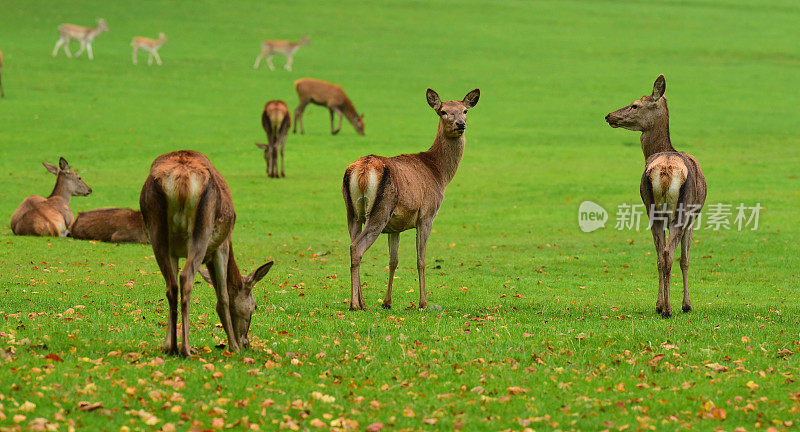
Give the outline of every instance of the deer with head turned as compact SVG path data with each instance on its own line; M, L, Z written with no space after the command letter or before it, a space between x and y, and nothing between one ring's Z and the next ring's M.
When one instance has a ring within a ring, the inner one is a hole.
M284 40L265 40L262 44L261 51L254 64L254 69L257 69L262 59L266 57L268 66L270 70L274 70L275 68L272 62L273 55L277 53L286 56L286 63L284 67L287 71L292 71L293 56L301 47L309 44L309 36L305 36L300 40L295 42Z
M73 215L69 204L72 196L88 196L93 191L83 181L80 175L74 172L65 159L61 156L58 167L42 161L46 169L57 177L55 186L51 194L46 198L34 195L27 197L13 213L10 224L12 232L17 235L48 236L66 236L68 227L73 223Z
M284 162L284 149L286 140L291 123L291 119L288 106L284 101L278 100L274 100L266 103L261 117L262 125L266 133L268 142L267 144L255 143L256 146L264 150L264 157L267 163L267 173L269 177L285 177ZM278 153L280 153L281 161L281 168L279 174L277 169Z
M348 118L358 134L364 135L364 129L363 114L358 114L354 106L341 87L337 85L324 81L310 78L298 79L294 84L299 98L299 104L294 113L295 121L292 133L296 133L298 124L300 125L301 134L304 134L304 129L302 121L303 112L306 106L310 103L317 105L324 106L329 109L330 118L331 134L336 135L341 129L343 116ZM339 123L338 128L334 129L334 115L339 114Z
M620 127L641 132L640 140L646 162L640 185L640 194L649 216L656 252L659 275L659 287L656 311L666 318L671 316L670 293L671 270L677 245L681 244L680 266L682 271L683 287L682 311L687 312L692 311L688 288L688 276L689 254L692 242L694 224L699 216L707 194L706 181L700 166L694 156L675 150L671 142L669 130L669 113L664 95L666 85L664 76L660 75L655 81L652 93L644 96L628 105L606 115L606 121L614 128ZM664 230L669 230L668 238Z
M69 228L69 236L76 239L93 240L115 243L148 243L147 235L144 229L141 212L126 208L103 208L79 213Z
M148 66L152 65L152 62L155 57L157 65L161 66L162 64L158 51L163 44L167 42L167 38L162 31L159 35L158 39L154 39L143 37L134 37L131 42L132 50L132 61L134 65L138 64L138 50L143 49L149 53L148 60Z
M92 45L93 41L100 33L110 31L104 19L100 18L97 23L97 27L93 28L71 24L63 24L58 27L59 34L59 38L52 53L53 57L55 57L62 45L67 56L71 59L72 55L68 47L70 41L74 39L80 42L80 48L76 55L79 56L86 50L88 53L89 60L93 60L93 54Z
M389 250L389 277L387 290L382 304L383 308L391 308L391 294L394 275L398 263L399 234L415 227L416 233L417 265L420 294L418 308L427 307L427 294L425 284L425 259L427 243L433 222L443 201L445 189L456 173L463 154L465 143L466 115L468 110L476 105L481 93L477 88L470 92L460 101L442 101L435 91L427 89L427 101L439 117L438 130L433 145L425 152L388 157L369 155L356 160L347 168L343 178L342 191L346 207L348 228L351 240L351 291L350 310L366 309L361 287L360 266L363 255L382 232L388 234Z
M144 223L158 264L167 286L166 294L169 305L167 332L163 350L168 353L188 356L193 352L189 343L189 309L194 278L201 265L206 264L207 274L201 273L215 289L217 300L216 309L227 338L229 350L234 352L249 346L249 331L252 315L256 306L252 292L253 286L267 274L274 262L269 261L247 276L242 276L234 258L231 237L236 217L230 190L225 180L204 154L195 151L181 150L159 156L153 163L140 195L140 206ZM177 309L179 292L181 301L182 337L180 349L177 344ZM185 258L184 268L178 273L179 258Z

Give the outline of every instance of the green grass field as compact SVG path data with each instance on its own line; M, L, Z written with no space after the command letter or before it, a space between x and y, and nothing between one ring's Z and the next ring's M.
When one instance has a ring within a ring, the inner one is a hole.
M288 429L382 430L680 430L795 430L800 418L799 232L800 164L796 85L800 78L800 6L794 1L609 1L320 2L12 1L0 2L0 37L6 98L0 101L0 340L0 430L121 430ZM66 157L95 192L72 200L73 212L108 206L134 206L153 158L181 148L204 151L230 183L238 216L233 242L240 267L248 272L269 258L277 264L257 288L251 350L232 355L214 346L225 340L214 310L214 291L201 281L193 293L191 342L202 350L195 359L174 358L161 353L166 315L164 284L149 246L13 236L7 223L25 195L48 195L55 180L40 164ZM428 310L419 311L413 231L403 234L392 311L380 309L389 259L384 235L366 255L362 268L368 312L349 313L349 242L340 187L344 168L358 156L422 151L433 142L437 119L424 98L429 86L449 101L480 87L481 101L470 113L465 156L434 225L428 248ZM673 266L673 319L655 315L657 273L650 230L615 230L616 206L640 203L638 188L643 162L637 133L607 127L603 115L649 92L658 73L666 74L673 145L698 157L709 183L708 203L762 205L758 230L697 230L690 268L693 313L680 313L680 270ZM311 105L305 115L306 134L288 137L286 179L267 179L262 154L252 143L265 140L259 118L264 102L277 97L296 107L293 80L308 76L340 83L365 117L366 136L360 137L346 124L338 136L329 135L327 111ZM101 16L111 28L94 42L95 59L51 57L59 23L93 24ZM294 71L251 68L263 38L297 39L308 33L312 41L295 56ZM154 37L162 30L170 40L160 51L164 66L131 65L129 41L135 35ZM578 229L578 205L588 199L604 206L613 213L605 229L585 234Z

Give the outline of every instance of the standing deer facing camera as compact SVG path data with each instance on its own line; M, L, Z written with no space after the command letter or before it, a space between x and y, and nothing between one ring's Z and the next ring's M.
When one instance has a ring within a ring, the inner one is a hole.
M84 183L80 175L73 171L66 160L62 157L59 161L58 167L45 162L41 162L49 172L57 177L55 186L51 194L46 198L34 195L25 198L12 215L10 226L13 233L17 235L46 236L66 236L68 227L73 223L73 215L69 203L72 196L87 196L91 194L91 188Z
M54 58L63 45L67 57L73 57L68 47L69 43L72 39L79 41L80 45L80 50L76 53L76 57L81 55L85 49L88 53L89 60L93 60L92 41L101 33L110 31L104 19L98 19L98 27L92 28L70 24L63 24L58 27L60 37L56 44L52 54Z
M189 327L189 309L194 278L202 263L207 266L208 274L200 273L215 288L217 300L216 309L226 335L230 352L249 347L248 333L252 316L256 306L252 291L253 286L267 274L274 262L269 261L247 276L242 276L234 258L231 236L236 216L230 191L226 182L205 155L195 151L183 150L160 155L153 163L140 195L140 205L144 224L151 242L155 257L167 286L166 294L169 304L167 334L164 345L164 352L189 356L192 351L188 339ZM182 338L179 350L177 344L177 308L179 291L181 300ZM186 258L184 267L178 275L178 258Z
M427 307L427 295L425 285L425 258L427 242L434 219L443 201L445 189L456 173L463 154L465 143L466 115L468 110L476 105L480 96L480 90L476 89L468 93L463 100L442 102L435 91L427 89L427 101L439 117L438 131L433 144L427 152L389 157L370 155L358 159L349 166L344 174L342 191L346 207L348 227L351 240L351 291L350 310L365 309L360 277L360 266L363 255L382 232L387 233L390 253L388 286L382 307L391 308L391 293L394 274L398 264L399 233L416 227L417 265L420 291L419 308Z
M269 177L285 177L284 164L284 149L286 140L291 123L291 119L288 106L284 101L278 100L274 100L266 103L261 117L262 125L266 133L268 141L268 144L255 143L256 146L264 150L264 157L267 163L267 173ZM281 161L281 169L279 174L277 168L278 153L280 153Z
M692 311L688 288L688 275L689 253L692 244L693 226L705 201L707 190L705 178L698 162L692 155L676 151L671 142L669 130L669 113L664 95L666 85L664 76L660 75L656 80L651 95L646 95L628 105L609 114L605 118L609 125L642 132L640 139L646 163L640 186L640 195L648 211L656 251L659 275L659 288L656 311L666 318L671 316L670 293L671 272L676 248L681 243L680 265L683 279L683 294L682 311L687 312ZM665 240L665 229L669 229L669 236Z
M295 119L293 133L297 133L298 122L300 126L301 134L304 134L304 129L302 121L303 113L306 106L310 103L317 105L324 106L329 109L330 117L331 134L336 135L340 131L342 123L342 117L346 116L353 126L358 134L364 135L364 129L363 114L359 115L351 101L340 86L325 81L307 78L297 80L294 84L298 95L299 103L294 113ZM334 129L334 114L339 114L339 123L338 128Z
M284 67L287 71L292 71L293 55L303 46L309 44L309 37L305 36L300 41L294 42L283 40L265 40L262 44L261 51L254 64L254 69L257 69L262 59L266 56L268 67L273 71L275 68L272 62L273 55L276 53L284 55L286 58L286 63Z
M167 41L167 38L163 32L161 32L157 40L144 37L134 37L131 42L132 50L132 61L135 66L138 62L138 50L143 49L149 53L148 61L148 65L151 66L154 57L158 66L162 65L162 62L158 53L158 51L163 44Z

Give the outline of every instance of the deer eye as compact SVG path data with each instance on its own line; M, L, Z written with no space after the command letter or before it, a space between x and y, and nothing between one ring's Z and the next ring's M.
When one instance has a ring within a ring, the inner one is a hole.
M464 110L463 113L466 114L467 114L467 110Z
M447 112L443 110L442 109L439 113L441 114L439 115L447 115Z
M631 105L631 109L637 109L638 107L638 106L634 104L635 105Z

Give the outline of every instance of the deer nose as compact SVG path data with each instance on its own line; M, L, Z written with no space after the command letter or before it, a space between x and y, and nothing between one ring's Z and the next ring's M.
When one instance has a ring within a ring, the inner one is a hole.
M464 130L466 126L465 122L463 121L457 121L456 124L456 128L460 130Z
M606 121L609 121L611 115L610 113L606 115L605 118Z

